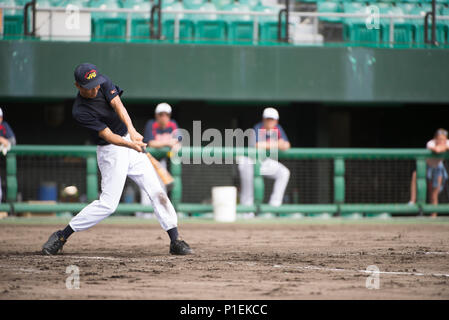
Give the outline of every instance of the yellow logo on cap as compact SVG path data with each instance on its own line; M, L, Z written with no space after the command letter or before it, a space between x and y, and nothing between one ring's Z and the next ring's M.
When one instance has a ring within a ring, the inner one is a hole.
M96 70L93 69L91 70L85 74L85 79L90 80L96 77Z

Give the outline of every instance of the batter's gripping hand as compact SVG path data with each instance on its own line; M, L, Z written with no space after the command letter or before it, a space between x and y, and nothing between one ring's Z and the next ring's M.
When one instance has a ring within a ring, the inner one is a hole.
M133 148L140 152L142 152L142 148L146 147L146 143L143 142L143 136L136 131L132 131L134 132L130 132L130 138L133 143L133 144L137 147Z

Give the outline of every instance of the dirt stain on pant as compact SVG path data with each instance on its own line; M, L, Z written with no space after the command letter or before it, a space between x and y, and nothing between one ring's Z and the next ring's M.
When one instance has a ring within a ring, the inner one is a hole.
M160 202L163 206L166 206L167 204L167 200L168 202L167 195L166 197L165 193L161 192L158 194L158 198Z

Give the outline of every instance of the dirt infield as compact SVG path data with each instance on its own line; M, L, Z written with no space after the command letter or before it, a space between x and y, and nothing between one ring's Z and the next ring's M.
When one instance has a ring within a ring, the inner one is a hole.
M65 246L63 255L48 257L39 255L40 248L51 232L64 225L0 223L0 299L449 299L449 226L447 222L439 224L407 223L403 224L373 223L342 224L338 223L239 223L235 224L181 223L183 236L196 251L194 256L177 257L168 255L168 239L157 223L127 224L101 224L87 231L74 234ZM80 272L80 289L67 290L66 285L66 267L76 265ZM364 272L369 265L376 265L380 271L380 289L366 289L366 279L371 275Z

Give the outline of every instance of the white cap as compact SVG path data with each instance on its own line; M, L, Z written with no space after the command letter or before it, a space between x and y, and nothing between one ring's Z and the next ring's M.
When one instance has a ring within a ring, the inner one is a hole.
M1 108L0 109L0 117L3 117L3 112Z
M263 118L269 118L277 120L279 119L279 114L277 110L273 108L269 107L267 108L265 108L263 112Z
M171 114L172 110L171 106L167 103L161 103L159 104L158 104L155 110L155 114L158 114L164 112L170 114Z

